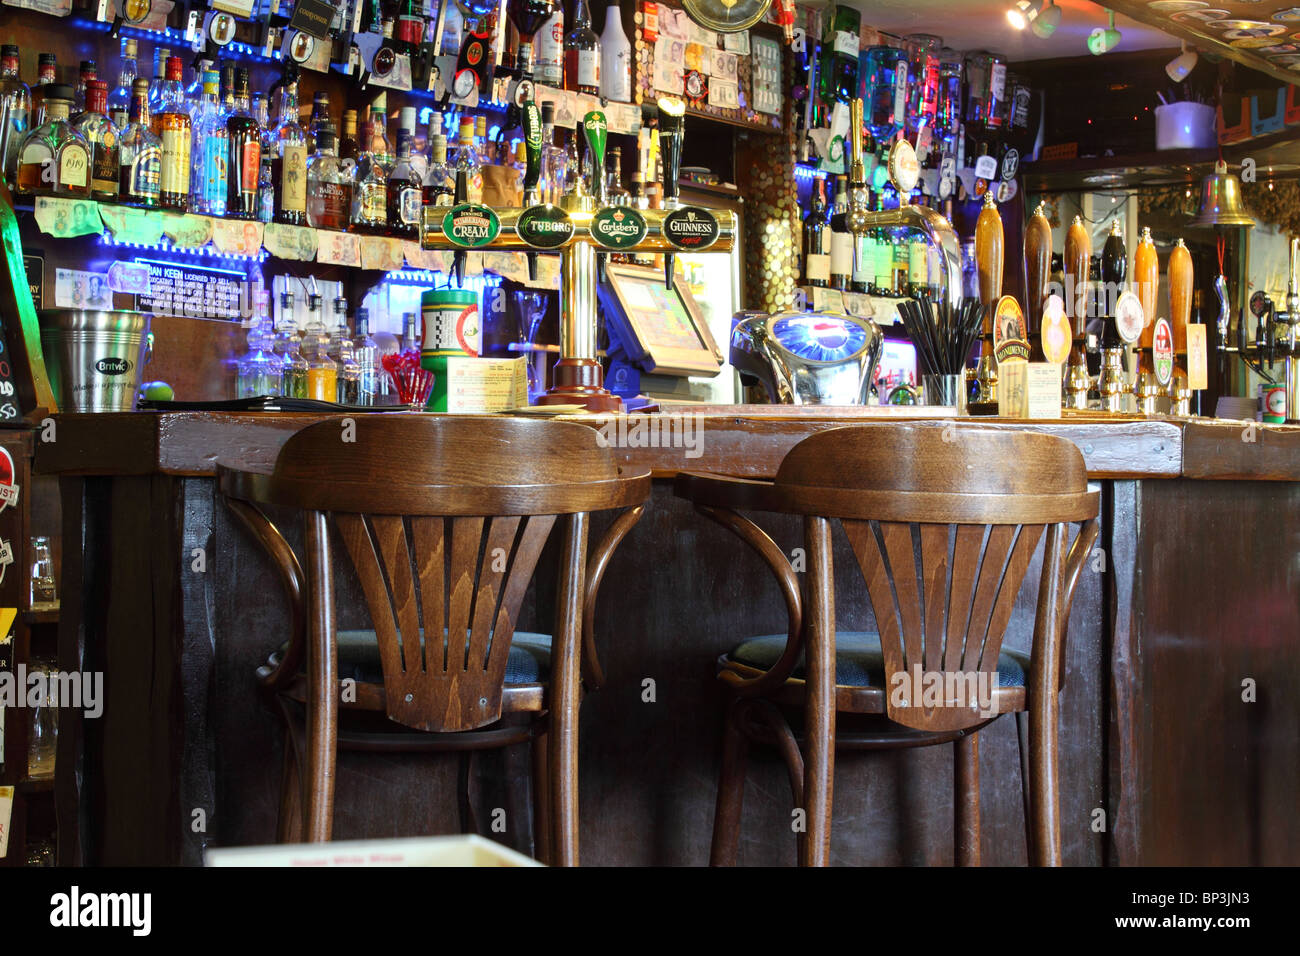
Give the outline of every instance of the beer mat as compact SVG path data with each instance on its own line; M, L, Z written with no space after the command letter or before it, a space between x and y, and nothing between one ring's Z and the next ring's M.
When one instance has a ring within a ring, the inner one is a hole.
M348 405L313 399L302 399L271 396L260 396L252 398L217 401L169 401L142 399L137 402L137 409L143 411L170 412L333 412L360 413L410 411L405 405L381 406L366 406Z

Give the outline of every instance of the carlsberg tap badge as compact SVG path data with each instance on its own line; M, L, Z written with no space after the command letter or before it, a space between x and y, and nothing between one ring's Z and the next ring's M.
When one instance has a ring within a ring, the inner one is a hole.
M592 218L590 229L591 238L601 246L612 249L625 249L636 245L644 239L647 233L646 219L638 211L629 207L605 207L597 211Z

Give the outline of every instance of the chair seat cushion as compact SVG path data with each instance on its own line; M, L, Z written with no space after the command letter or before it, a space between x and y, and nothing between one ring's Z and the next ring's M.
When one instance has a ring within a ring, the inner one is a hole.
M367 630L341 630L336 632L338 651L339 679L352 679L362 683L381 683L383 678L382 665L376 632ZM505 684L526 684L543 682L548 678L551 659L551 635L516 631L507 658L505 677Z
M868 632L836 632L836 684L848 687L886 687L884 659L879 636ZM787 634L775 634L747 638L726 655L726 660L764 670L769 669L778 661L787 643ZM999 687L1024 687L1029 669L1029 655L1020 651L1003 648L998 660ZM805 675L805 662L802 654L791 676L802 680Z

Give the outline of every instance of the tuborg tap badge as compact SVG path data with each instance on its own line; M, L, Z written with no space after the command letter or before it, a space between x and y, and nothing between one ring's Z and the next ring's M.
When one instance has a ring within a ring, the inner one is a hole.
M542 143L542 126L539 107L535 101L530 100L523 104L522 110L525 115L521 125L525 132L528 147L535 151L540 151Z
M500 227L500 221L495 211L489 207L479 204L470 203L453 206L444 216L442 225L444 234L451 243L464 248L477 248L486 245L497 237Z

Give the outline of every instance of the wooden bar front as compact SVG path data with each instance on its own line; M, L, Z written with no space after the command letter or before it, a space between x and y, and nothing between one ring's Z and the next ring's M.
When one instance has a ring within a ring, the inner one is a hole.
M1057 422L937 419L932 427L1036 429L1074 440L1103 491L1102 538L1076 595L1069 631L1061 736L1063 849L1068 865L1300 863L1300 826L1294 814L1300 725L1300 588L1293 556L1300 551L1300 428L1178 419L1127 419L1079 413ZM269 563L220 501L212 478L217 464L268 471L286 438L322 416L283 414L125 414L57 417L56 441L38 443L37 470L61 476L65 536L61 666L105 671L107 707L102 718L61 723L57 794L63 863L200 863L204 848L273 841L280 777L281 724L253 678L255 669L286 636L287 611ZM715 658L746 635L783 631L784 606L761 560L682 502L661 479L644 518L617 552L600 594L596 636L609 683L584 701L581 728L581 859L586 864L700 865L707 861L719 751L722 696L713 677ZM832 860L844 864L949 864L952 858L951 749L845 754L838 758ZM902 420L914 409L697 408L700 445L627 447L619 452L664 480L682 469L770 477L788 448L815 430L863 421ZM458 831L456 758L348 754L340 756L335 833L337 839ZM981 733L985 863L1019 865L1026 860L1014 723L1000 720ZM741 864L791 864L795 850L789 794L780 760L759 750L753 756L742 830ZM471 801L485 827L503 809L506 832L486 834L528 852L527 753L506 752L477 758ZM840 627L864 630L873 623L856 567L836 542ZM365 625L358 588L340 564L340 626ZM523 626L550 619L547 574L525 603ZM1008 634L1010 646L1026 648L1033 601L1021 595ZM784 548L802 542L796 522L757 516ZM605 417L583 417L592 427L613 427Z

